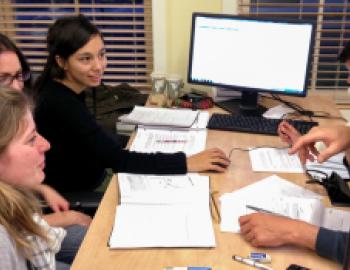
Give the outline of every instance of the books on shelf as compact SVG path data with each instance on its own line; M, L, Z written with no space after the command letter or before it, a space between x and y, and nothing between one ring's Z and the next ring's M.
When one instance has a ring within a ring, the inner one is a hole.
M166 126L175 127L190 128L195 122L200 112L187 109L177 109L159 108L149 107L135 106L131 113L127 115L120 117L119 120L126 123L131 123L140 125L151 126Z
M209 204L209 177L196 174L190 174L178 176L164 176L128 174L120 173L118 176L118 180L120 192L120 203L116 209L116 214L114 226L109 241L110 248L126 248L165 247L211 247L215 246L215 238L212 223Z

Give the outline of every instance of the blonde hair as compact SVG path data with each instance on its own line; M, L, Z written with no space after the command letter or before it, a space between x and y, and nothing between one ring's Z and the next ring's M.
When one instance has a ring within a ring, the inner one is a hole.
M15 187L0 180L0 223L8 232L15 242L18 249L26 258L30 257L30 252L31 247L29 242L26 237L28 235L36 235L47 241L47 237L38 224L33 219L34 213L41 213L41 208L39 203L31 191L24 188ZM28 110L32 108L32 103L26 95L20 92L4 87L0 87L0 155L2 155L8 146L24 124L23 119Z

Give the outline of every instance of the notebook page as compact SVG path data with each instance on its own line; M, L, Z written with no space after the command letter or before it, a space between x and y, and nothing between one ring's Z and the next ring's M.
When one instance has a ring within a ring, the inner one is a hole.
M109 242L110 248L132 248L155 247L211 247L215 246L215 238L209 208L209 206L205 207L173 205L139 205L125 204L117 207L116 217L114 227Z
M131 203L138 204L169 204L199 202L205 205L209 205L209 177L200 175L195 173L177 176L171 175L145 175L133 174L119 173L118 178L119 188L121 196L121 204Z

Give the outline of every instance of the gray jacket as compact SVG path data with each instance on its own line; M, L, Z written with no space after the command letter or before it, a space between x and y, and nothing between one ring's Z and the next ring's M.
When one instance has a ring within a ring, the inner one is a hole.
M19 253L17 249L14 241L8 233L6 229L1 225L0 226L0 252L1 256L0 263L0 269L13 270L27 270L26 259Z

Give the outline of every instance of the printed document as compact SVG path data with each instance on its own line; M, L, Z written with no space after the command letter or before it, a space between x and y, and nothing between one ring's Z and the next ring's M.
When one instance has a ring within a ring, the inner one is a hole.
M272 212L276 214L308 222L318 226L322 226L334 230L348 231L348 224L350 224L350 212L339 210L332 208L325 208L321 202L322 197L315 193L285 180L277 176L271 176L253 184L231 193L227 193L221 196L221 229L222 231L239 233L240 228L238 220L240 216L256 212L246 206L251 206Z
M297 154L293 155L288 155L288 149L264 148L257 148L249 151L249 154L253 171L264 172L274 172L297 173L303 173L304 169ZM325 173L330 176L333 171L337 173L344 179L348 179L350 178L348 170L343 163L344 153L340 153L333 156L326 161L322 163L318 163L317 161L307 161L305 168L309 170L314 170L321 171Z
M150 126L170 126L188 128L192 126L198 117L199 111L195 111L187 109L175 109L159 108L149 107L135 106L131 113L128 114L119 118L122 122Z
M139 152L150 153L160 152L165 153L173 153L181 151L188 155L192 155L200 152L204 150L206 144L207 130L190 130L186 131L182 130L172 130L150 129L138 128L136 135L130 148L131 151L135 151Z
M209 204L209 177L196 174L190 174L183 176L166 176L123 174L118 174L118 179L120 190L120 205L117 206L114 227L109 242L110 248L133 248L156 247L211 247L215 246L215 237L213 229Z
M293 155L288 155L288 149L266 148L259 148L255 149L249 150L249 154L253 171L260 172L275 172L296 173L303 173L304 171L303 167L297 154Z
M314 162L308 161L306 164L306 169L311 170L321 171L325 173L329 176L330 176L333 171L337 173L341 178L346 179L350 179L349 172L347 168L345 166L343 162L344 156L345 158L345 153L340 153L338 154L333 156L326 161L322 163L318 163L317 161L312 161Z

